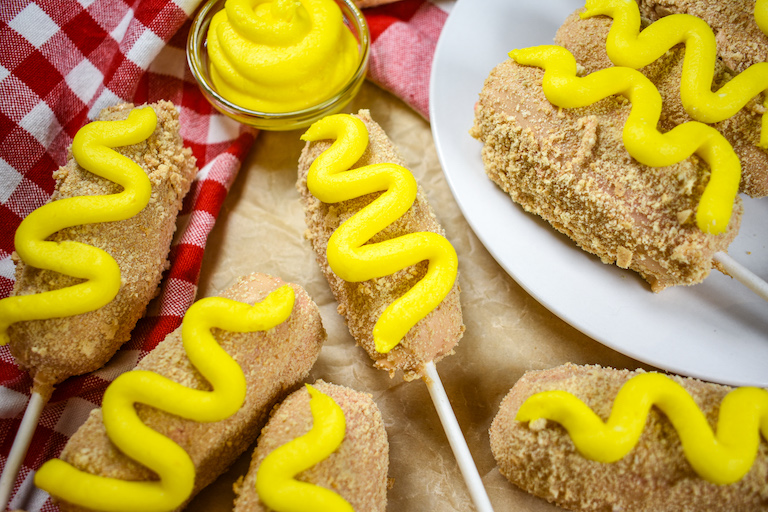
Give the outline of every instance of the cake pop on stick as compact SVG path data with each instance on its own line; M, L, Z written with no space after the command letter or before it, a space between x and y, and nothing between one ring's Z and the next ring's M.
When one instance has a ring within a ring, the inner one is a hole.
M178 212L197 170L191 150L184 148L179 132L178 112L171 103L162 101L151 105L136 108L127 103L104 109L98 120L83 127L75 136L70 160L55 173L56 187L50 202L34 211L22 221L15 238L17 258L16 281L11 296L0 301L0 343L9 343L11 352L20 366L28 371L33 380L31 399L0 479L0 506L7 504L19 469L42 411L56 384L71 376L91 372L103 366L129 337L131 331L157 292L162 273L168 267L167 259Z
M356 116L344 115L329 116L315 123L302 138L308 142L300 158L298 188L304 203L308 237L316 253L318 262L329 283L352 335L374 361L375 366L393 373L402 369L406 380L424 378L440 415L478 510L491 510L490 504L460 429L450 404L439 381L434 364L453 351L464 330L458 294L456 253L448 241L411 173L400 165L402 160L382 129L371 118L366 110Z
M328 509L343 511L385 512L387 505L389 454L389 444L381 413L369 394L320 380L294 392L274 409L267 424L261 433L247 473L235 486L236 495L234 512L254 512L320 509L324 506Z
M696 511L757 510L765 508L765 475L768 465L768 390L754 387L734 388L675 375L569 364L554 368L527 372L512 388L502 401L490 429L490 446L502 475L521 488L552 503L570 510L676 511L686 507Z
M190 307L181 325L141 361L135 370L122 374L107 389L101 409L95 409L63 449L60 458L46 462L35 476L35 484L53 495L62 511L78 510L167 512L180 509L201 489L215 480L252 444L273 406L294 389L307 375L316 360L326 337L317 306L301 287L264 274L252 274L239 279L220 296L201 299Z

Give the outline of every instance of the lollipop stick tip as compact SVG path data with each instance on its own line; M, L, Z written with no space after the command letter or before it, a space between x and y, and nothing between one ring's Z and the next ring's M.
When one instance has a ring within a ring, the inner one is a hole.
M471 497L478 512L494 512L491 504L463 434L461 430L434 363L430 361L425 365L426 375L425 381L451 447L467 486Z
M45 397L37 391L33 391L10 451L0 479L0 511L5 511L10 499L18 473L25 457L43 409L47 401L47 397Z
M722 252L716 252L713 258L720 264L727 274L743 284L763 299L768 301L768 283L752 272L740 264L726 253Z

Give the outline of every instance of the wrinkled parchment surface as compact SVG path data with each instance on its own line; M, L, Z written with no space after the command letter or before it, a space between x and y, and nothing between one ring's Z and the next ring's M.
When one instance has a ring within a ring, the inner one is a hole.
M309 243L304 238L304 217L295 186L302 131L261 132L229 195L206 247L198 297L214 295L228 286L238 276L259 270L302 285L320 307L328 339L308 382L321 379L371 393L382 413L390 441L390 477L395 481L387 497L390 512L465 511L475 510L423 381L404 382L399 375L391 380L387 373L373 369L365 352L354 343L336 309L336 303L316 263ZM496 512L560 510L512 486L498 471L489 447L488 430L502 398L526 370L547 368L567 362L609 365L622 368L648 367L599 344L563 322L524 291L490 256L464 219L442 173L428 123L393 96L367 82L345 112L366 108L398 147L409 168L422 185L459 258L461 296L466 332L455 353L436 365ZM194 500L187 510L213 512L232 510L232 482L248 469L249 452L226 474Z

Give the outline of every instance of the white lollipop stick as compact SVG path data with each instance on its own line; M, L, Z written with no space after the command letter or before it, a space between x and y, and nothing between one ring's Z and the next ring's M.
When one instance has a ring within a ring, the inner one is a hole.
M434 362L430 361L425 365L427 378L425 380L431 397L465 481L478 512L494 512L490 501L455 415L436 369Z
M719 252L714 255L714 259L721 264L728 274L739 281L763 299L768 301L768 283L737 262L724 252Z
M42 412L47 400L38 391L33 391L10 451L0 479L0 510L5 511L7 506L20 468L28 449Z

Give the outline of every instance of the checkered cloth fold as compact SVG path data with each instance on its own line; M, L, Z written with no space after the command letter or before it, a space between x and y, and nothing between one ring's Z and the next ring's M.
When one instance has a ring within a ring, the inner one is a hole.
M10 295L14 280L13 237L21 219L48 200L54 189L53 171L66 162L67 150L77 130L95 117L102 108L125 100L139 104L165 99L174 102L180 110L181 135L196 157L201 170L184 202L170 256L171 265L163 280L160 296L154 300L129 341L105 367L89 375L73 377L58 386L45 409L14 488L11 507L34 511L57 511L47 494L33 487L32 476L45 460L58 456L69 437L100 402L105 388L117 375L131 368L181 322L184 313L195 297L203 251L222 204L257 133L220 115L205 101L187 67L184 50L191 18L200 0L18 0L0 5L0 184L0 298ZM373 35L369 79L401 98L427 118L429 72L437 38L448 14L426 0L406 0L365 11ZM0 467L4 465L30 395L31 379L16 364L7 347L0 347Z

